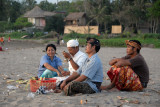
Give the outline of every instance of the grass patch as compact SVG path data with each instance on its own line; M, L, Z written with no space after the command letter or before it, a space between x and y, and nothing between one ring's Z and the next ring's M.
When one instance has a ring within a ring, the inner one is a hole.
M106 38L102 36L92 35L85 35L87 36L80 34L70 34L68 35L64 35L63 38L66 42L71 39L78 39L81 46L82 45L84 46L86 43L86 38L89 37L93 37L99 39L101 43L101 46L116 47L126 47L125 40L138 40L140 41L142 45L150 45L150 44L154 45L155 48L160 48L160 42L159 35L157 34L150 34L138 35L134 37L119 37L104 39Z
M137 35L133 37L121 37L120 35L116 37L112 38L106 38L105 35L97 36L99 35L84 34L70 33L72 34L63 35L63 40L66 42L71 39L78 39L81 46L84 46L86 43L86 38L89 37L96 38L100 40L101 44L101 46L116 47L126 47L125 40L138 40L140 41L142 45L150 45L150 44L154 45L155 48L160 48L160 34L143 34ZM29 35L28 33L20 32L14 32L10 34L0 34L0 36L4 36L6 38L11 37L11 39L21 39L21 37L25 35ZM42 32L35 33L35 36L32 38L29 39L33 39L35 40L42 36ZM57 41L57 38L53 38L52 40ZM46 41L44 38L45 42L45 43L50 40L46 39Z

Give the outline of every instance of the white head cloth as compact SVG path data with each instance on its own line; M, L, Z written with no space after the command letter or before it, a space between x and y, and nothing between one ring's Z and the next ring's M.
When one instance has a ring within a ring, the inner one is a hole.
M79 42L78 42L76 38L76 40L72 39L73 40L69 40L67 43L67 47L74 47L79 46Z

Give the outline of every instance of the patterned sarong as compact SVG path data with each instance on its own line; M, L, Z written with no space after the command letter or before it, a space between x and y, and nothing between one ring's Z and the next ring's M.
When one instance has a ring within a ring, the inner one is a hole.
M115 85L117 88L117 89L125 91L133 91L142 90L143 88L141 84L140 80L138 76L129 66L121 67L117 68L116 66L112 66L108 72L107 73L107 74L111 80L111 83L116 75Z
M69 96L79 93L86 94L91 94L96 92L86 83L82 82L77 82L76 81L68 83L70 84L67 89L65 93L68 97Z

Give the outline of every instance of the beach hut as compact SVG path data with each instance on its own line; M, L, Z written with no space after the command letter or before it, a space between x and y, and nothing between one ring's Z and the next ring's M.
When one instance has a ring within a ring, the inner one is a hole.
M63 20L66 22L66 26L69 25L83 26L87 25L86 24L86 13L84 12L73 12L75 13L71 13Z
M71 33L73 31L77 33L84 34L98 34L98 26L90 26L86 25L87 21L87 17L85 12L73 12L75 13L70 13L64 20L66 24L64 28L64 33L67 34Z
M43 11L42 9L37 6L36 6L31 10L29 11L24 14L25 15L23 16L28 18L28 22L31 22L35 27L39 29L43 29L44 28L46 24L46 20L45 19L46 17L55 15L57 13L53 12Z

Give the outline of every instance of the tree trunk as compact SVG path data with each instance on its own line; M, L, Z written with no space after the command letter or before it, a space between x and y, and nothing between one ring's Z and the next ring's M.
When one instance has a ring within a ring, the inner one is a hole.
M156 23L155 28L155 33L157 33L158 26L159 22L158 18L156 18L156 22L155 25Z
M104 26L105 33L107 33L106 30L106 23L105 21Z

